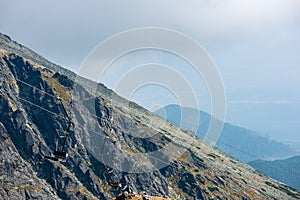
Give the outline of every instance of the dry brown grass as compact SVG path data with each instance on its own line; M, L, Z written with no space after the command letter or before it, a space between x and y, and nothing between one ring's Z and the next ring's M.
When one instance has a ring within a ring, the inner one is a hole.
M139 195L130 195L126 198L129 200L143 200L143 196ZM151 200L174 200L171 198L160 197L154 196L146 196ZM112 200L118 200L118 198L119 196L115 198L112 198Z
M71 100L71 96L70 91L59 83L57 79L53 78L53 74L44 71L42 72L43 78L51 87L55 89L55 91L59 97L63 99L64 101L69 102Z

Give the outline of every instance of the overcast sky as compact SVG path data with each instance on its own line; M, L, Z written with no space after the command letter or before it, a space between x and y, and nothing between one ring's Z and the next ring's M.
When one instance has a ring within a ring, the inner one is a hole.
M15 40L27 46L52 61L74 71L78 71L83 60L93 48L109 36L132 28L151 27L162 27L177 30L193 38L205 48L216 64L222 76L226 90L227 100L227 121L249 128L275 139L295 144L300 144L300 48L300 0L198 0L190 1L168 0L143 1L139 0L123 1L105 1L101 0L83 1L67 0L63 1L17 0L0 0L0 31L10 36ZM163 102L145 102L151 98L147 96L147 98L136 98L140 103L150 108L152 104L168 104L166 97L159 99Z

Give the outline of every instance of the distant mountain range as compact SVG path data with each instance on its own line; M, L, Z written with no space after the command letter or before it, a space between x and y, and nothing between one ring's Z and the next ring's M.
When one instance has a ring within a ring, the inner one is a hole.
M258 135L254 132L245 128L239 127L225 122L224 126L219 139L216 145L216 147L234 157L246 163L254 160L263 159L269 160L274 159L287 158L296 155L296 151L290 147L290 146ZM195 116L199 116L199 126L196 132L196 134L199 138L204 139L206 133L212 119L217 120L207 113L193 108L183 107L178 106L180 105L169 105L165 107L156 111L155 113L175 125L180 126L185 129L191 130L195 129L193 121L195 118ZM184 119L181 120L182 116Z
M280 181L300 191L300 156L296 156L291 158L283 160L270 161L258 160L250 162L249 165L250 165L266 175L270 176L270 177Z

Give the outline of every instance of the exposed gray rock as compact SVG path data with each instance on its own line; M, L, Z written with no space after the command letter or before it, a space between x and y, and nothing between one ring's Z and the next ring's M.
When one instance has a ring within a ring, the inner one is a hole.
M297 199L300 195L297 191L292 191L287 188L281 189L278 183L254 171L251 167L238 161L230 162L232 158L202 142L190 133L170 124L141 107L118 96L103 86L81 78L78 79L81 84L73 84L76 76L66 70L47 61L30 50L12 41L7 37L0 34L0 47L6 51L0 50L0 156L2 160L0 164L1 171L0 178L0 199L110 199L120 193L120 189L112 187L110 183L119 183L130 186L138 193L144 190L148 195L165 196L182 199L197 199L222 198L226 197L236 199L246 198L263 199L267 197L290 199ZM66 149L69 155L65 162L55 162L43 158L61 145L58 139L65 131L68 123L62 106L57 99L58 95L62 99L74 122L76 128L71 129L67 142ZM91 94L91 87L97 85L96 97ZM157 152L152 157L148 155L153 152ZM114 102L110 97L114 94ZM211 158L212 153L217 156Z
M1 199L59 199L55 190L51 186L47 184L45 180L39 178L36 173L32 168L30 164L25 161L19 154L17 150L14 145L10 139L6 129L2 123L0 123L0 131L1 135L0 148L0 156L1 160L0 165L0 195Z
M203 190L199 187L197 182L195 178L191 173L186 172L182 174L180 179L178 183L179 188L181 188L183 192L190 194L192 195L189 195L193 197L196 199L205 199L203 192Z

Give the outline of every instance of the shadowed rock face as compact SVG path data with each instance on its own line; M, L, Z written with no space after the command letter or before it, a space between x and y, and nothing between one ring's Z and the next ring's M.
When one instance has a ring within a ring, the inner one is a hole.
M118 182L129 185L136 192L144 191L149 195L182 199L265 199L269 198L286 199L296 199L300 197L299 193L257 172L250 167L200 141L197 137L167 122L137 105L119 97L102 85L91 82L82 78L78 78L80 85L74 84L75 77L72 73L53 64L24 47L1 35L0 40L0 62L0 162L0 199L7 199L12 198L19 199L111 199L121 192L109 186L108 182ZM60 145L56 142L66 128L67 122L63 109L56 97L60 96L64 101L65 106L72 117L75 127L71 131L66 150L70 156L65 162L56 162L44 159L44 155L48 155ZM91 85L97 86L96 96L90 93ZM108 174L107 169L112 172Z

